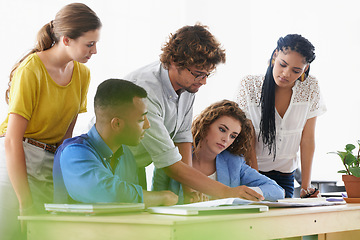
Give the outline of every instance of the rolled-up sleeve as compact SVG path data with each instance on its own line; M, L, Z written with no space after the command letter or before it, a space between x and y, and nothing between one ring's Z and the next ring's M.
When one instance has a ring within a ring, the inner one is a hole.
M76 201L87 203L102 202L130 202L132 203L143 202L143 194L141 186L126 179L126 175L118 175L114 174L104 166L102 162L98 159L96 154L92 148L79 144L73 144L66 147L61 154L60 163L65 186L70 196ZM136 175L136 165L126 167L126 164L121 166L123 168L121 173L125 173L130 176Z
M181 155L178 150L170 136L168 131L165 126L164 121L165 113L161 110L165 108L161 106L161 103L155 99L147 97L147 104L148 112L147 116L151 124L150 128L146 131L145 136L141 143L151 158L157 168L161 168L169 166L181 160L182 159Z

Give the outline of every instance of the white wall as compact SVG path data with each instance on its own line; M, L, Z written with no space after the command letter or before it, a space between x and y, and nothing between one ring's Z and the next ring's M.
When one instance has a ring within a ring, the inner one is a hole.
M195 115L211 103L225 98L230 99L234 98L236 88L241 77L248 74L265 73L267 62L278 38L289 33L299 33L306 37L315 45L317 57L311 67L311 73L319 79L322 92L327 104L328 113L318 118L316 133L317 146L313 166L313 179L329 180L331 179L340 180L340 175L335 172L342 167L340 161L336 156L325 154L330 151L339 150L347 143L355 143L360 137L359 110L360 96L359 92L360 86L358 71L360 64L360 16L358 12L358 3L354 0L333 1L309 0L297 1L259 0L243 1L221 0L185 0L181 1L161 0L148 1L144 0L106 0L102 1L90 0L84 2L96 12L103 22L101 39L98 45L98 54L91 59L87 65L91 69L92 79L88 96L88 113L80 115L74 134L82 132L86 128L93 111L93 98L97 85L104 80L111 77L120 78L129 72L143 65L158 59L161 47L170 33L187 24L192 25L198 21L209 26L210 30L227 49L227 63L218 67L217 74L208 80L208 84L199 91L195 104ZM37 31L46 23L53 19L57 11L63 6L71 2L67 0L10 0L0 0L0 25L1 33L0 42L2 56L0 67L0 89L1 95L6 90L10 69L17 60L33 46ZM1 100L0 113L4 119L7 111L7 105Z

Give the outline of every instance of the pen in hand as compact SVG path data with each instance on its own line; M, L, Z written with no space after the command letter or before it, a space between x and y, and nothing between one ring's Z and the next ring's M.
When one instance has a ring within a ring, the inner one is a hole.
M301 197L304 198L308 198L312 196L312 195L318 191L318 189L316 188L314 188L314 191L310 193L311 192L307 192L305 196Z

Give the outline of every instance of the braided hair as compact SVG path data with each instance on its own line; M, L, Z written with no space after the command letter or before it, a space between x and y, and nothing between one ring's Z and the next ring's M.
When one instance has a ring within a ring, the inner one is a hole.
M275 51L286 51L288 50L295 51L303 56L307 64L310 64L315 58L315 52L314 54L315 47L305 38L298 34L289 34L284 37L280 37L277 43L277 47L273 52L270 59L270 63L268 67L265 75L263 84L262 89L260 102L261 110L260 130L258 140L262 137L262 141L269 151L269 156L273 150L274 156L274 161L276 156L276 143L275 139L276 137L275 114L275 90L276 84L273 75L273 65L272 61ZM310 68L309 66L305 73L305 80L309 74Z

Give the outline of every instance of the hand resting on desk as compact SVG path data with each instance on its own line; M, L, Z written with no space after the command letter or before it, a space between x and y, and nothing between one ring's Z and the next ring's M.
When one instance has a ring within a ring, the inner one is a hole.
M147 191L143 190L143 195L145 207L158 206L168 206L175 205L178 201L178 196L172 192L167 190L163 191Z

